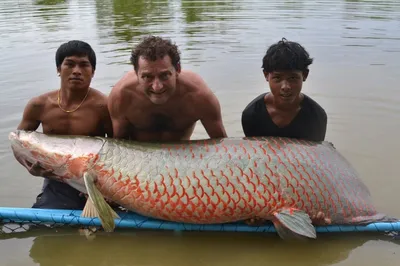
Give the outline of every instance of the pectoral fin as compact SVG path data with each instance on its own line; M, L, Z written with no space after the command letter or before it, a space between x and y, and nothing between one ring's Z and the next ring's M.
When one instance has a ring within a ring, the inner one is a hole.
M316 239L316 231L308 214L303 211L295 209L291 209L287 208L289 209L284 209L274 214L275 218L274 224L277 232L282 239L295 238L299 239L306 237Z
M115 224L114 219L119 217L117 213L112 209L106 201L103 196L100 192L96 187L94 182L96 177L86 172L83 177L88 194L88 198L85 206L81 216L84 217L98 217L100 220L103 227L106 232L111 232L115 229Z

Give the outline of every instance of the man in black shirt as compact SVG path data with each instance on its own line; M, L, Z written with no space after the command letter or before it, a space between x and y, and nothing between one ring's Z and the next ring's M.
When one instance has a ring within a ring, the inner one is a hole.
M301 92L303 82L307 79L309 72L308 66L312 64L313 60L305 49L300 44L283 39L269 47L264 57L262 66L264 75L269 84L271 92L264 92L249 103L242 113L242 125L244 133L246 137L259 136L277 136L311 140L312 141L323 141L325 138L327 123L327 115L323 108L316 102L308 96ZM320 212L314 216L310 217L313 223L317 225L327 225L332 222L324 213ZM259 225L266 222L258 217L254 218L246 221L249 225Z
M264 57L262 66L264 75L270 86L270 92L263 93L249 103L242 113L242 125L244 133L246 137L257 136L277 136L304 139L315 141L323 141L325 138L327 123L327 115L323 108L316 102L308 96L301 92L303 82L307 79L309 72L308 66L312 64L313 60L305 49L300 44L283 39L269 47Z

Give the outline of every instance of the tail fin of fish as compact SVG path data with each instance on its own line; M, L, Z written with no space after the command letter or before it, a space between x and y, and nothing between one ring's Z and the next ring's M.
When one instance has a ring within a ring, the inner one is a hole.
M289 239L304 239L304 237L316 239L316 232L315 228L312 223L312 221L308 214L303 211L295 209L289 209L284 209L274 214L275 218L273 221L276 230L278 234L281 238L286 240Z
M360 216L353 218L351 224L363 225L367 225L371 223L380 223L378 222L384 223L399 222L400 220L399 218L392 217L382 213L376 213L375 215L369 216Z
M94 183L96 177L86 172L85 172L83 176L87 191L89 196L81 216L84 217L97 217L100 219L102 226L106 232L111 232L115 229L115 224L114 219L119 217L117 213L112 209L106 201L103 196L100 192L96 187Z

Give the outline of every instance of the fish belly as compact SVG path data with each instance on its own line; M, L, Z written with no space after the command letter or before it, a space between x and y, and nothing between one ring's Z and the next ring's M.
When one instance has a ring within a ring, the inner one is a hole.
M369 191L359 178L357 173L344 157L328 142L319 143L283 138L242 138L237 139L209 140L151 145L128 144L115 140L110 140L104 145L101 157L97 162L98 188L105 196L129 210L154 218L187 223L217 223L234 222L256 217L270 219L274 213L283 209L292 208L303 210L311 216L321 211L336 224L359 223L381 218L374 208Z

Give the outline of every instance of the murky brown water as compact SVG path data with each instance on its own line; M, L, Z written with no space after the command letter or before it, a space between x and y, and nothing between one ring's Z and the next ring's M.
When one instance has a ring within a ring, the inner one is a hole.
M131 47L142 35L151 33L171 37L182 48L183 66L199 72L212 88L221 102L225 125L230 136L242 136L240 113L250 100L268 88L261 73L261 60L267 46L283 37L301 42L315 59L310 76L304 86L304 91L319 102L326 110L329 116L327 137L356 167L369 187L379 208L395 216L400 216L399 201L400 181L397 162L400 157L400 142L397 137L400 129L400 91L396 81L400 68L400 2L396 0L386 1L326 0L317 2L310 0L297 1L253 0L210 1L166 0L78 0L2 0L0 6L0 60L1 64L0 133L0 163L1 169L0 206L30 207L40 188L42 180L28 175L15 161L10 153L7 134L17 126L24 106L31 97L58 87L54 58L55 51L61 43L70 39L83 39L92 45L98 55L98 66L93 83L94 87L108 93L115 82L130 68L129 55ZM158 265L162 266L199 265L311 265L398 265L400 258L400 242L365 234L321 236L318 241L300 245L286 244L275 237L251 234L193 233L144 232L98 237L89 243L74 230L42 231L0 240L0 265ZM199 123L194 138L207 137Z

